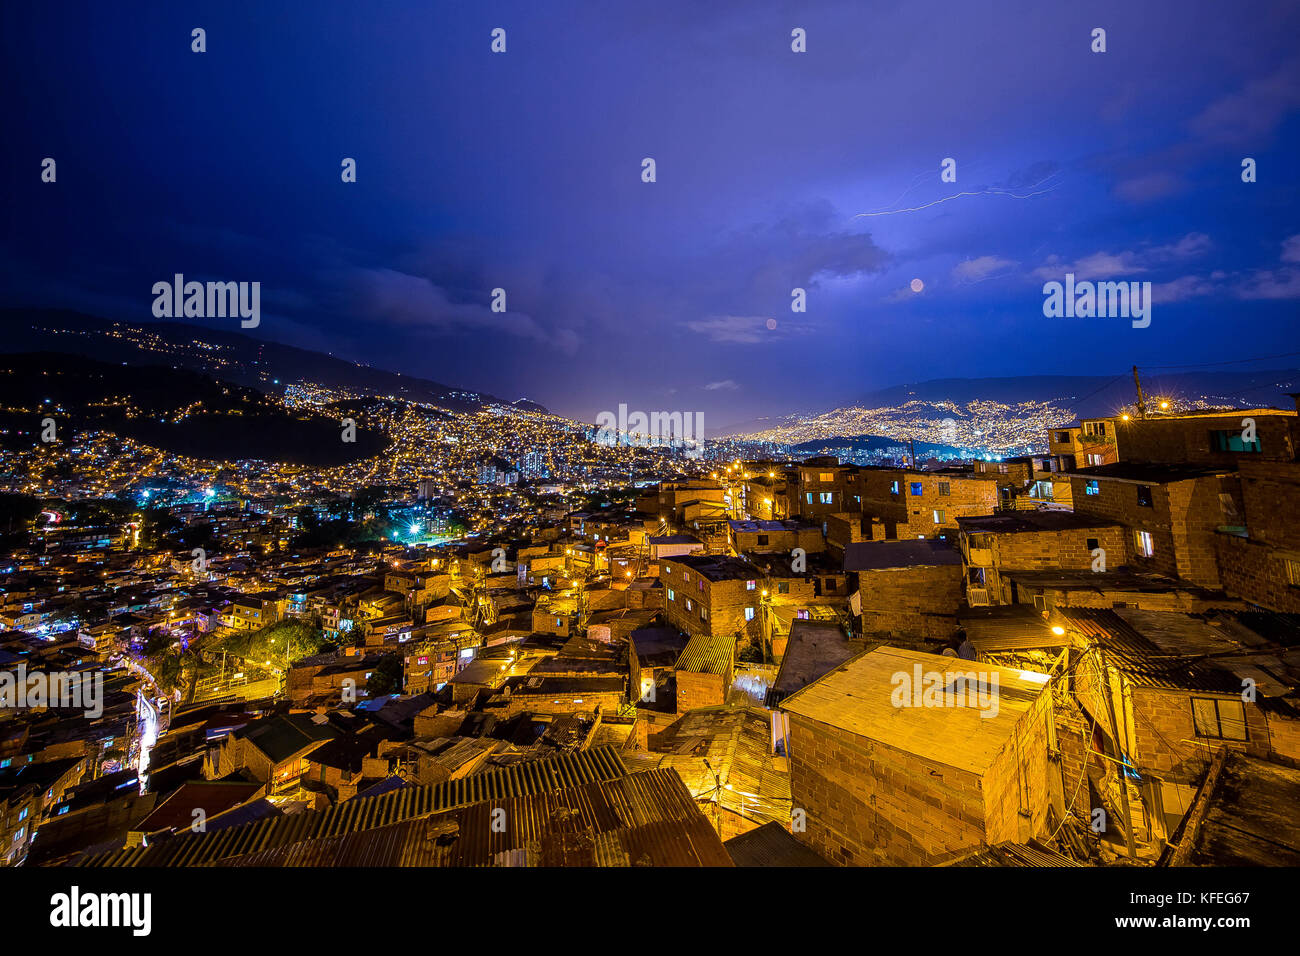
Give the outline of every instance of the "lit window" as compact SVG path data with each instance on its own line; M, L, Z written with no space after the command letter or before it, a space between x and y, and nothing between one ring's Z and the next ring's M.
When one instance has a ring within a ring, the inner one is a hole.
M1142 530L1135 530L1135 543L1138 554L1144 557L1152 557L1154 552L1153 539L1150 533Z
M899 495L899 482L896 480L891 482L891 494L895 495Z
M1147 507L1152 507L1152 498L1150 486L1138 485L1136 490L1138 506Z
M746 590L755 590L756 584L756 580L746 580Z
M933 510L933 522L936 524L943 524L946 520L946 512L943 510Z
M1095 480L1090 480L1086 482L1085 489L1085 494L1090 495L1099 495L1099 482Z
M754 619L755 613L755 607L746 607L744 610L744 616L746 621L750 621Z
M910 485L910 494L913 496L921 496L923 493L923 484L920 482L912 482Z
M675 593L672 589L668 589L668 598L671 602L675 600Z
M1300 560L1292 559L1284 559L1288 582L1290 585L1300 587Z
M820 493L820 503L825 504L833 504L833 492Z

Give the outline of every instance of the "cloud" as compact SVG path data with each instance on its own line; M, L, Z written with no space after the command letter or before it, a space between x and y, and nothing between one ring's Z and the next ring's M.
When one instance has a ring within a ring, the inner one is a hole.
M1300 269L1283 268L1278 270L1261 270L1255 273L1238 285L1234 291L1238 298L1246 300L1262 300L1295 299L1300 298Z
M722 390L731 391L738 390L740 386L733 380L727 379L721 381L711 382L703 386L704 390L711 391L717 391Z
M1152 299L1161 303L1171 303L1211 295L1218 291L1218 286L1213 282L1203 277L1188 275L1165 283L1156 283L1152 285Z
M1126 251L1116 254L1104 251L1100 251L1076 260L1072 264L1055 255L1049 256L1045 263L1032 273L1037 278L1046 280L1059 279L1066 273L1071 273L1079 280L1092 279L1101 277L1112 278L1116 276L1148 271L1137 260L1136 253Z
M471 302L453 302L443 288L424 277L386 268L356 269L347 281L350 309L369 320L433 331L485 331L547 343L569 354L575 352L580 342L576 333L566 327L547 331L528 315L515 311L495 312L487 305Z
M1300 263L1300 234L1290 237L1283 242L1282 246L1281 261L1289 263Z
M990 255L987 255L965 260L952 269L952 277L959 282L977 282L1017 265L1015 261Z
M1254 80L1237 92L1222 95L1210 103L1189 125L1192 132L1208 141L1216 143L1257 143L1269 137L1290 112L1300 107L1300 58L1292 58L1265 77Z
M1112 279L1147 272L1156 267L1185 261L1203 255L1214 246L1207 234L1192 232L1172 243L1119 252L1099 251L1080 258L1071 263L1055 255L1049 256L1043 265L1031 272L1035 278L1046 280L1060 279L1065 273L1073 273L1077 280Z
M713 342L740 344L756 344L790 336L806 334L813 330L809 326L786 322L779 322L769 316L749 316L721 315L682 323L690 330L706 336ZM769 322L775 323L776 328L769 328Z

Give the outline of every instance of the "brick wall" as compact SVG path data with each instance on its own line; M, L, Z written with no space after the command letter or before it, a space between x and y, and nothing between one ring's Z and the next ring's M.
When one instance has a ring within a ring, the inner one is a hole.
M1300 462L1287 462L1244 460L1240 463L1240 475L1245 521L1252 539L1276 547L1300 551Z
M1139 483L1126 480L1078 477L1071 478L1075 512L1079 514L1111 518L1128 527L1125 563L1183 579L1205 587L1221 587L1216 549L1217 528L1238 522L1242 510L1240 484L1236 476L1229 474L1147 485L1151 500L1150 507L1138 505ZM1149 558L1138 556L1133 532L1146 531L1152 538L1155 553ZM1086 494L1089 480L1097 481L1098 494ZM1226 496L1228 507L1226 511L1220 495ZM1108 555L1108 567L1118 564Z
M1174 463L1180 462L1232 466L1234 462L1257 458L1285 461L1294 460L1296 454L1297 418L1295 413L1267 413L1243 411L1220 416L1200 416L1192 418L1157 418L1116 422L1120 460ZM1254 419L1261 452L1216 451L1212 446L1210 432L1220 430L1240 434L1243 429L1242 421L1248 417Z
M874 636L915 638L946 641L956 630L956 612L963 599L963 572L961 564L859 572L862 613L860 620L862 634L869 638Z
M978 846L985 837L985 804L979 776L940 765L791 713L789 745L793 809L805 811L805 829L793 834L833 864L855 866L890 865L925 865L932 857Z
M1289 583L1283 556L1272 548L1250 539L1220 532L1215 538L1216 555L1224 589L1231 595L1275 611L1286 613L1300 613L1300 588Z
M725 703L728 684L727 676L687 671L676 671L676 706L679 714L702 707L715 706Z

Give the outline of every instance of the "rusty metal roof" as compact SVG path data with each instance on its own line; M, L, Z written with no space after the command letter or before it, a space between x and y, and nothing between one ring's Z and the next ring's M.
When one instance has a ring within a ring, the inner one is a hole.
M1242 681L1223 669L1195 660L1196 655L1175 655L1167 653L1111 609L1057 608L1057 612L1077 631L1103 648L1111 658L1111 662L1138 685L1173 690L1234 694L1241 694ZM1186 616L1171 613L1171 617Z
M540 793L531 793L482 802L372 830L304 841L214 862L217 866L361 867L390 866L474 867L483 866L732 866L732 862L716 833L675 771L662 768Z
M625 776L628 769L614 747L598 747L587 751L567 753L431 785L405 787L373 797L352 799L324 811L303 811L204 834L185 833L151 846L120 849L85 859L81 865L98 867L175 866L205 865L221 859L283 847L304 841L338 836L389 826L483 801L500 800Z

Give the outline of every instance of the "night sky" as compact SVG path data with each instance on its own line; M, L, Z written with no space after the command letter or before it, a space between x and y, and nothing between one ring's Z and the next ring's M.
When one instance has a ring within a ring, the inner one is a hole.
M604 408L704 411L707 431L762 415L829 407L891 384L950 376L1121 372L1129 366L1212 362L1298 351L1300 288L1300 6L1292 2L943 3L557 2L266 3L7 3L0 18L4 230L0 260L3 305L68 306L111 318L152 321L152 284L182 271L189 279L262 282L262 325L249 333L513 399L527 397L589 422ZM1042 283L1071 271L1080 279L1152 281L1156 295L1150 328L1134 330L1126 319L1044 319ZM940 160L957 159L957 183L940 183ZM790 312L794 286L808 289L808 312ZM489 310L492 288L506 289L508 313ZM57 183L41 183L42 158L57 159ZM207 30L207 53L190 52L193 27ZM342 158L357 159L357 183L341 182ZM1258 182L1241 182L1242 158L1256 159ZM1107 53L1091 52L1093 27L1106 28ZM656 159L657 183L641 182L642 158ZM807 53L791 52L793 28L807 30ZM494 27L506 29L507 52L489 50Z

